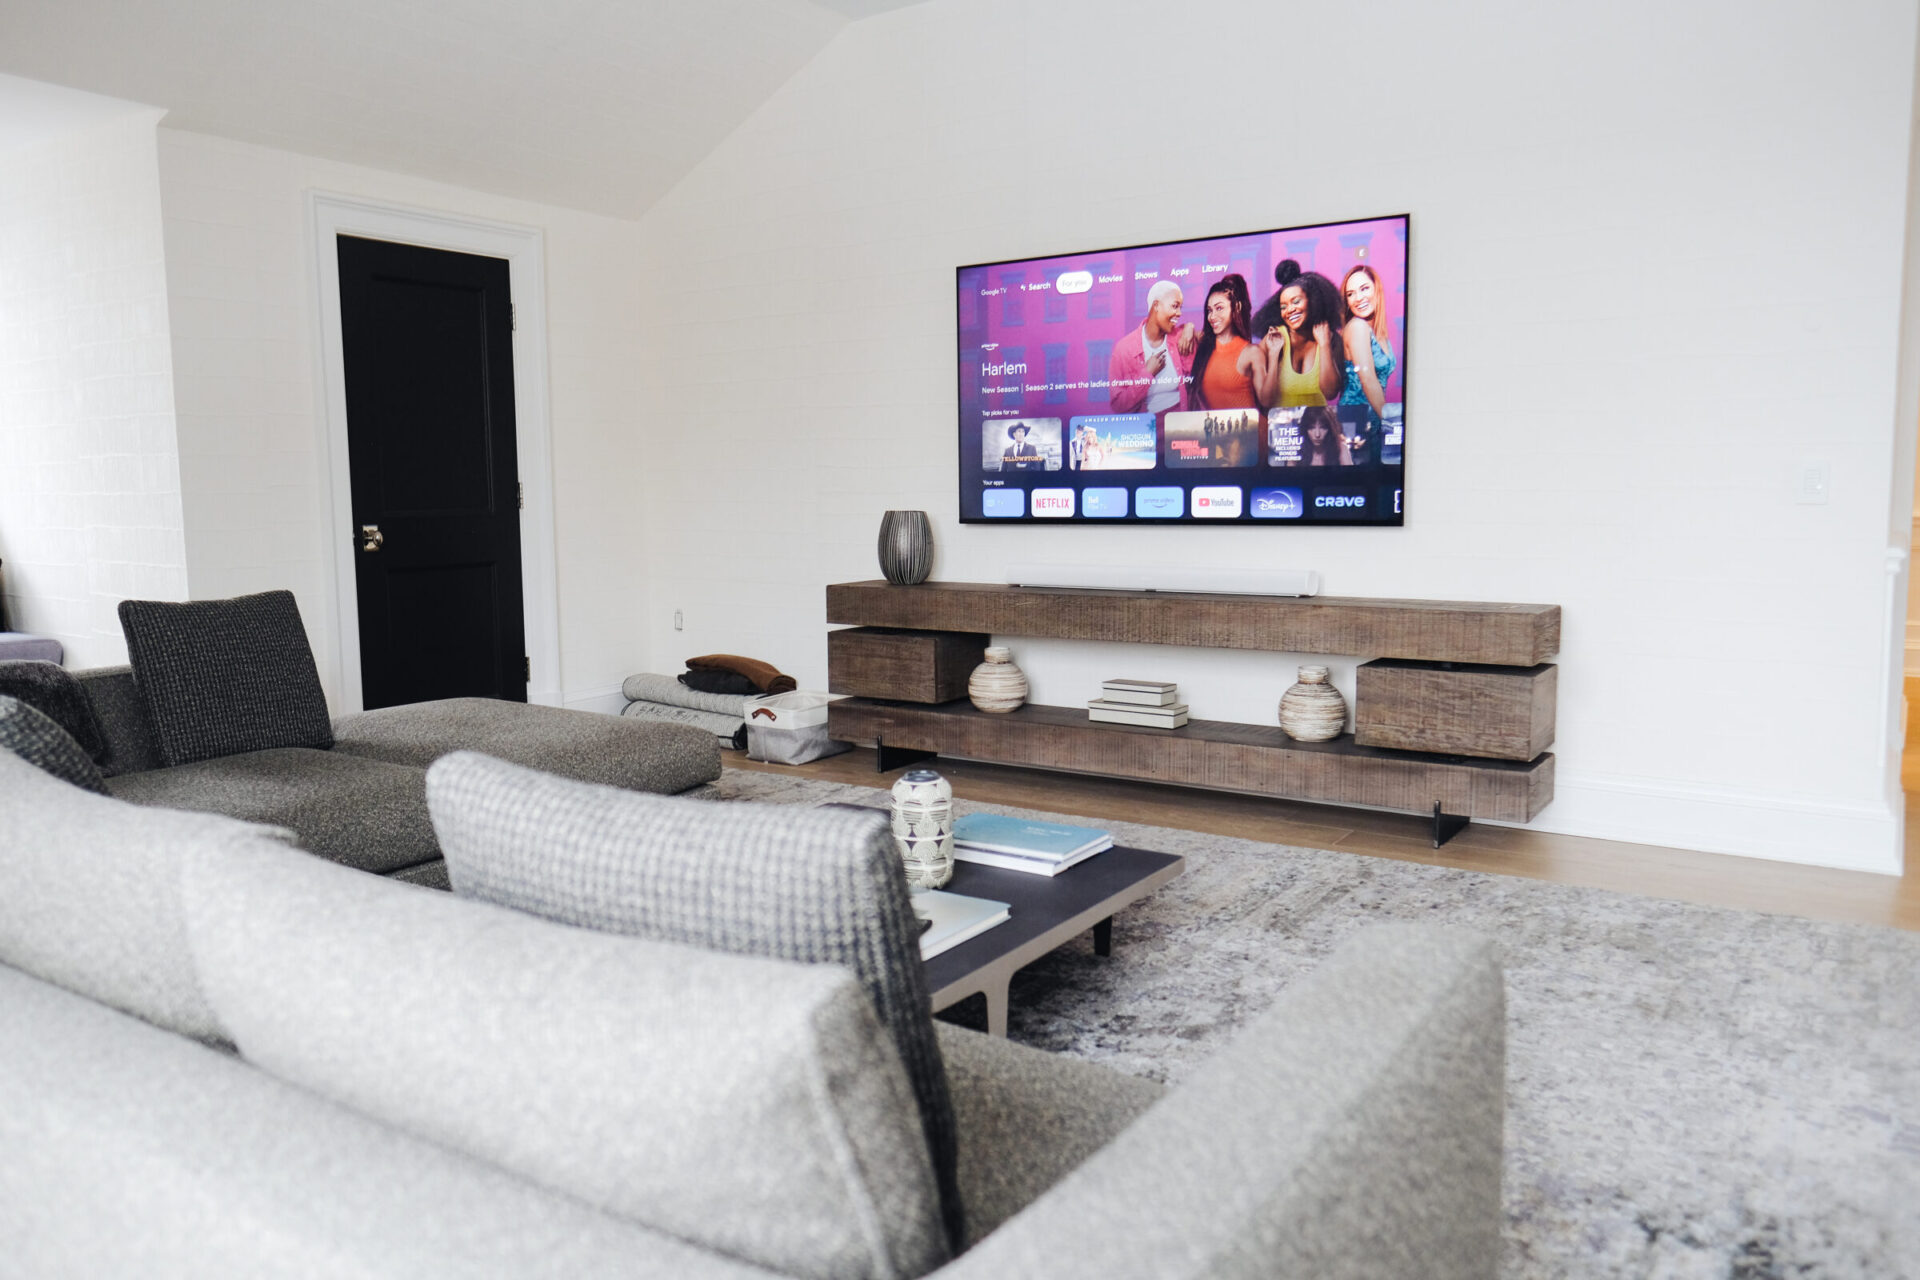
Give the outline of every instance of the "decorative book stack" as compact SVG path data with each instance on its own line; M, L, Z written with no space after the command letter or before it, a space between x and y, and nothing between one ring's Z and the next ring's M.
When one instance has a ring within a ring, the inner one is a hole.
M1110 831L989 814L967 814L956 820L953 833L955 859L1050 877L1114 845Z
M925 922L919 943L922 959L929 959L979 935L1010 918L1010 907L1008 903L938 890L928 890L912 894L911 901L915 915Z
M1088 702L1089 720L1166 729L1178 728L1188 723L1188 705L1178 700L1178 688L1176 683L1125 679L1110 679L1103 682L1101 697Z

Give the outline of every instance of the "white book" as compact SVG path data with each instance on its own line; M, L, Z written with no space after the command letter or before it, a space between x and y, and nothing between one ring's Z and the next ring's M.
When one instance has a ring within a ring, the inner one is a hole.
M1094 701L1088 704L1090 721L1124 724L1170 729L1184 726L1189 720L1187 703L1161 708L1150 708Z
M1103 686L1102 701L1148 706L1175 705L1179 695L1176 687L1163 690L1146 690L1108 685Z
M1124 689L1151 692L1174 692L1178 685L1174 682L1148 681L1122 678L1114 678L1103 681L1103 689Z
M920 936L920 953L923 959L929 959L984 932L1010 918L1010 904L937 890L927 890L910 896L916 916L931 919L932 923Z
M1110 840L1061 859L1037 858L955 846L954 855L957 860L1004 869L1047 876L1053 876L1113 846Z

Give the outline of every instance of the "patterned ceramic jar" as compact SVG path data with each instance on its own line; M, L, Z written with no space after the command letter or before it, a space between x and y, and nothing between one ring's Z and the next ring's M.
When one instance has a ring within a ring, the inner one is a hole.
M954 872L952 787L939 773L925 768L906 771L892 787L892 827L895 844L903 859L909 884L914 890L941 888L951 880Z
M1306 742L1331 741L1346 729L1347 705L1343 696L1328 682L1329 668L1319 665L1299 667L1298 682L1284 693L1279 704L1279 724L1283 731L1296 740Z
M1027 677L1011 659L1011 650L1004 646L990 646L985 649L983 656L985 660L973 670L968 681L968 696L974 706L983 712L1004 713L1014 711L1025 702L1030 692Z

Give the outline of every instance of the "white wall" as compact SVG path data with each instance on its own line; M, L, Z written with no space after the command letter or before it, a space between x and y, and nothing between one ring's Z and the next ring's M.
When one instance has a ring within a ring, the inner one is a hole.
M306 194L313 190L539 228L544 232L559 594L562 698L573 705L606 705L622 678L648 664L642 623L644 530L639 513L639 477L648 464L640 433L635 229L634 224L177 130L160 130L160 182L164 205L188 559L194 596L206 598L283 586L296 592L329 696L340 706L337 630L329 547L324 545L314 241L306 221Z
M123 598L182 599L187 592L155 141L159 111L2 78L10 124L0 191L0 551L11 626L61 640L69 666L124 663L126 654L115 607Z
M687 283L684 304L645 313L640 331L653 466L647 478L652 652L662 664L715 648L771 659L814 688L825 682L823 585L874 576L874 532L885 508L925 508L935 516L938 578L994 581L1021 559L1319 568L1331 594L1557 602L1564 606L1556 799L1536 827L1870 869L1898 870L1899 820L1883 786L1888 643L1901 621L1885 573L1915 37L1912 3L1671 3L1306 6L937 0L852 25L642 220L646 274ZM1407 524L1403 529L998 529L956 524L953 268L956 264L1398 212L1413 214ZM1073 703L1119 672L1179 679L1198 716L1266 721L1292 675L1292 658L1014 641L1040 701ZM1809 459L1831 465L1831 501L1795 504L1794 477Z

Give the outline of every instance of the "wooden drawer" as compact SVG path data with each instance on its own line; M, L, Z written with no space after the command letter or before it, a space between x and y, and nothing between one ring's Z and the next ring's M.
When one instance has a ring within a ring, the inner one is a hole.
M829 692L881 699L933 704L965 697L968 676L981 661L990 638L987 633L913 630L873 627L861 627L829 631Z
M1558 667L1551 663L1520 667L1380 659L1357 667L1355 711L1355 743L1364 746L1523 761L1534 759L1554 742Z

